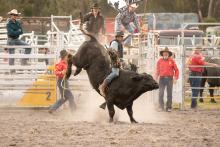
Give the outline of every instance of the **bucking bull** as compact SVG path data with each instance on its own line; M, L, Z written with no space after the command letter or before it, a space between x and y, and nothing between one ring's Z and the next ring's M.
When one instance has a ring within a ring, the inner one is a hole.
M113 118L115 113L114 105L121 109L126 109L130 119L131 123L138 123L133 117L133 111L132 107L133 105L133 101L137 99L141 95L146 92L159 88L158 83L154 80L152 76L146 73L139 74L133 71L124 70L120 70L120 76L112 81L112 83L108 87L105 99L105 103L103 103L108 105L107 106L110 118L109 122L113 122ZM68 68L66 77L69 78L71 74L72 69L72 65L76 65L77 69L74 74L74 76L80 73L82 69L86 70L91 84L94 89L100 94L100 92L98 88L105 78L111 71L110 64L110 58L108 54L106 49L98 42L96 38L82 30L84 34L90 37L90 41L85 41L78 50L75 55L68 59Z
M211 99L210 102L212 103L216 103L215 99L214 98L214 89L212 88L217 87L219 87L220 85L220 78L202 78L201 87L205 87L206 80L208 83L210 88L209 91ZM204 71L202 75L204 76L208 76L212 77L216 76L220 76L220 70L219 66L218 68L214 67L216 68L210 67L206 67L205 66ZM210 63L214 63L220 65L220 58L208 57L210 58L206 58L205 61ZM202 97L198 100L201 102L203 102L203 89L201 89L200 92L200 97Z

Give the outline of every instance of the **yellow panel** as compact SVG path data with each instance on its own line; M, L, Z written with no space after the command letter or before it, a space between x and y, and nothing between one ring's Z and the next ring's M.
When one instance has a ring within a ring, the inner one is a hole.
M25 107L47 107L55 103L56 101L57 96L56 87L56 78L53 71L54 71L54 66L50 66L49 68L48 66L48 72L49 70L50 74L46 74L41 76L34 82L32 86L25 91L23 96L17 103L18 106Z

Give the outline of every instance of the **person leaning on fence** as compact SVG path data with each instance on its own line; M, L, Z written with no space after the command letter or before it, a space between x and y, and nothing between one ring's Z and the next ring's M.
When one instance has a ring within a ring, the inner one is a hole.
M17 13L19 12L15 9L14 9L7 13L11 16L10 17L7 23L7 29L8 41L8 45L25 45L23 46L29 45L23 41L19 39L19 36L23 34L23 30L21 25L19 21L17 21L17 17L22 13ZM14 54L15 52L15 48L9 48L9 54ZM31 48L25 48L25 54L30 54L31 52ZM27 60L29 59L22 59L21 62L22 65L27 65ZM14 59L9 59L9 65L14 65Z
M91 9L91 10L92 11L87 14L83 16L83 22L81 23L86 23L86 30L93 35L98 39L99 38L99 34L101 30L102 32L102 34L105 35L105 29L104 18L101 14L99 5L96 2Z
M196 47L193 52L191 56L187 62L187 63L189 66L189 76L190 76L189 80L192 92L191 104L191 108L197 108L197 98L199 95L201 84L201 78L203 70L204 70L202 66L206 66L205 65L217 67L219 65L215 64L206 62L205 63L203 55L201 53L201 47Z
M157 62L157 64L155 78L157 81L159 76L159 102L160 108L163 112L164 108L164 93L165 87L167 90L167 96L166 111L171 112L172 108L172 97L173 83L176 83L176 79L177 81L179 77L179 71L175 62L171 56L172 56L172 52L166 47L164 50L160 51L160 56L163 56Z
M68 63L67 65L68 56L68 52L66 50L62 50L60 53L60 58L61 58L59 62L55 65L55 74L57 78L57 86L58 86L61 97L54 105L50 107L49 113L53 113L56 110L63 104L68 100L71 111L72 112L76 109L76 105L74 101L74 97L72 93L69 88L68 78L67 80L65 77L65 76L67 69Z
M141 31L140 26L138 21L138 17L135 12L135 11L138 7L138 5L134 3L135 4L131 4L127 6L129 7L127 8L123 11L118 14L115 19L115 32L120 32L121 30L122 25L128 32L132 34L137 33ZM131 36L127 38L124 42L125 45L127 46L131 45Z

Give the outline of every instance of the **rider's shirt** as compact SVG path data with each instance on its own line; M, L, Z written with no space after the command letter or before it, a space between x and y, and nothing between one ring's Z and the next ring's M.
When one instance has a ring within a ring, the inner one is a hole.
M110 43L110 47L118 52L118 55L120 59L123 59L123 47L122 43L121 43L117 40L116 39L114 40Z
M118 58L118 54L114 49L113 51L112 49L108 51L109 55L110 55L111 63L112 68L120 68L121 64L120 63L120 59Z

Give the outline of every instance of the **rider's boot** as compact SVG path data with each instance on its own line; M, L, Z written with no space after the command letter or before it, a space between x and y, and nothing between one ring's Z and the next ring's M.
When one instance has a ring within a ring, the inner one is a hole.
M106 89L108 84L107 80L104 80L103 82L99 87L100 94L104 97L106 96Z

